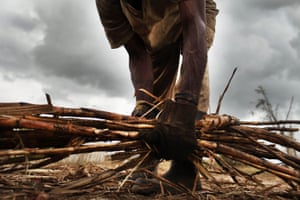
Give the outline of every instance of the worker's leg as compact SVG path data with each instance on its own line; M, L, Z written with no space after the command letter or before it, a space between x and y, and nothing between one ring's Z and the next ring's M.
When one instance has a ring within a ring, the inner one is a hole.
M153 94L158 97L162 100L166 99L171 98L171 94L175 84L178 70L179 63L180 47L180 42L177 42L155 52L152 52L152 61L154 76L154 83Z
M153 93L153 81L154 83L153 76L152 63L150 55L146 49L141 39L135 34L125 45L127 51L129 56L129 67L131 75L131 80L133 84L135 92L136 102L137 104L132 114L135 116L141 116L151 107L150 104L155 100L151 96L140 90L142 89L148 91L149 93Z
M218 10L214 1L215 0L206 0L206 38L208 51L210 49L213 44L214 40L216 21L216 17L218 13ZM209 76L209 69L207 65L206 68L202 82L202 84L199 98L198 107L199 115L201 115L201 113L207 113L209 108L210 97ZM197 117L200 118L200 117L201 116Z

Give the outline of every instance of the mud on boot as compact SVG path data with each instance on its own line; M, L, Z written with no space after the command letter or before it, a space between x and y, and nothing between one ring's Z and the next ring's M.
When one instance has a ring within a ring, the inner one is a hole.
M164 174L162 177L173 183L182 186L186 189L190 191L197 191L201 189L201 184L200 180L197 176L197 173L192 163L188 161L172 161L171 167L170 167L169 171ZM182 193L183 191L169 185L157 179L153 178L138 178L135 182L131 189L132 192L138 194L147 195L158 194L162 192L162 191L167 194L171 194L173 195Z

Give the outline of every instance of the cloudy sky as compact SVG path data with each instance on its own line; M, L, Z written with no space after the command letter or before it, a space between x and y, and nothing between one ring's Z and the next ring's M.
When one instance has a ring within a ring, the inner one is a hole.
M54 104L58 106L87 107L128 114L132 109L134 104L133 89L130 82L128 67L128 59L124 49L111 50L105 37L96 9L94 0L1 0L0 19L0 102L11 101L24 101L34 103L45 103L44 93L49 93ZM209 61L211 81L211 110L215 111L218 98L231 74L234 67L238 67L238 71L233 80L231 86L222 103L221 113L231 114L242 119L257 119L259 112L254 107L259 96L254 90L260 85L265 88L271 101L274 106L280 105L278 119L284 119L292 96L294 100L293 109L289 119L300 119L300 96L299 92L300 82L300 0L216 0L220 11L217 21L215 44L209 53Z

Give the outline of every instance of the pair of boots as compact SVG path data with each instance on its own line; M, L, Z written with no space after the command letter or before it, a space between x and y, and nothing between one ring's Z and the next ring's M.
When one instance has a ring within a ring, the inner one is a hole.
M196 147L196 138L194 128L195 121L197 113L197 109L196 105L182 101L176 101L176 102L169 100L162 106L162 110L158 115L159 109L154 109L150 112L146 112L153 107L149 103L138 104L132 114L135 116L141 116L145 113L144 117L149 118L155 118L157 115L158 125L150 132L143 132L140 134L142 139L144 140L156 150L156 156L159 158L163 158L168 160L172 160L170 170L163 175L163 177L174 183L182 185L188 189L192 190L195 184L195 180L197 173L193 164L188 159L188 155L191 154ZM132 188L132 192L147 195L154 193L159 193L161 190L161 185L157 179L152 179L145 177L140 177L136 178L135 183ZM181 192L173 188L163 184L165 193L166 192L174 194ZM200 189L201 187L200 181L198 180L196 189Z

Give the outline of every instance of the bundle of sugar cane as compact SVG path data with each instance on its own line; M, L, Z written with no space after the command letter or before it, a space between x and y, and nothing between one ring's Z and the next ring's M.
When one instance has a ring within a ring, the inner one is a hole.
M114 158L127 161L113 171L115 173L127 169L137 170L147 158L151 151L151 147L139 138L139 131L146 129L153 129L157 123L156 119L151 120L91 109L81 108L67 108L54 106L50 103L43 105L39 105L24 103L0 103L0 171L5 172L27 168L37 168L58 161L72 154L100 151L107 152L116 152ZM214 159L224 173L228 174L235 183L239 184L237 177L242 177L252 182L260 184L254 176L261 172L270 172L286 182L293 191L298 189L300 182L300 158L285 153L276 146L291 148L298 152L300 151L300 143L280 134L280 130L298 131L294 128L285 128L259 127L263 125L268 125L272 122L243 122L232 116L211 114L196 122L197 148L189 157L204 178L215 182L218 186L218 182L203 163L203 157ZM259 169L255 174L247 174L229 163L227 159L234 160ZM300 124L300 121L281 121L274 124ZM279 161L279 165L274 160Z

